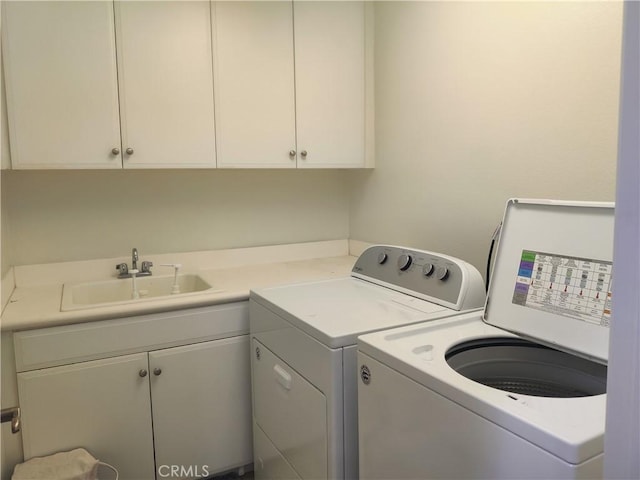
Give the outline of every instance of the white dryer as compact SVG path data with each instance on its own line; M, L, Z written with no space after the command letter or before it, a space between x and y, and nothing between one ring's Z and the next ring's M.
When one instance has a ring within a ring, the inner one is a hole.
M367 248L357 260L349 277L252 291L250 297L250 332L252 344L252 378L255 475L257 479L268 478L338 479L358 478L356 337L363 333L448 317L483 307L485 294L482 277L474 267L462 260L435 253L399 247L378 245Z
M449 321L410 326L361 336L358 341L358 364L362 376L358 386L360 475L362 479L471 478L504 479L527 478L602 478L609 324L611 320L611 288L614 204L523 200L512 200L508 203L484 312L461 315Z

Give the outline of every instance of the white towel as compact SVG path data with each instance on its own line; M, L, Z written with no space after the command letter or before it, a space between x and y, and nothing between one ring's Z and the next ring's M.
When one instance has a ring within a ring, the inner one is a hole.
M23 463L16 465L12 476L12 480L97 480L98 465L104 465L114 471L116 480L118 476L117 470L112 466L99 461L83 448L78 448L71 451L58 453L43 457L35 457L30 459Z

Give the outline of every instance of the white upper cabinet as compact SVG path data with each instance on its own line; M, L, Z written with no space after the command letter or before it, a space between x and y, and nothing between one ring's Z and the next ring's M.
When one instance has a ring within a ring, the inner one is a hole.
M118 114L118 92L112 3L103 1L91 2L44 2L2 1L3 56L7 94L7 102L12 168L121 168L120 151L120 128Z
M366 69L371 66L366 63L369 7L365 2L213 2L214 58L218 166L225 167L353 168L369 166L372 151L364 146L372 144L367 122L373 112L366 100L371 87Z
M3 35L12 168L94 168L215 167L215 146L210 9L210 2L194 1L114 2L102 1L44 2L4 1Z
M296 167L295 114L292 2L240 2L212 2L212 20L214 33L216 113L216 136L218 147L218 167Z
M6 1L2 1L3 46L11 159L13 169L92 168L358 168L373 166L372 9L370 2L332 1L253 1L213 2L193 0L153 1Z
M347 2L299 1L294 3L296 92L296 118L299 167L363 167L365 162L365 2Z
M123 164L124 168L155 167L215 167L215 144L210 11L210 2L196 1L121 1L115 3L122 135Z

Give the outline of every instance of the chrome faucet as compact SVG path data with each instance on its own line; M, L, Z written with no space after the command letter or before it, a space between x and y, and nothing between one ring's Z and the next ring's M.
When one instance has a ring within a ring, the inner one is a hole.
M136 277L147 276L152 275L151 267L153 266L153 262L149 261L142 261L141 264L140 270L136 273ZM132 275L126 262L115 265L118 272L118 278L131 278ZM137 248L132 248L132 255L131 270L138 270L138 266L139 256Z
M138 253L137 248L133 248L132 251L132 269L138 269L137 264L139 257Z

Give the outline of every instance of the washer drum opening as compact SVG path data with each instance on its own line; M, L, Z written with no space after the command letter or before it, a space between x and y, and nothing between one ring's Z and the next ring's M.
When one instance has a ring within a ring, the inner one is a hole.
M449 349L445 358L450 367L463 376L484 385L512 393L545 397L566 398L592 396L606 393L607 366L522 339L514 338L484 338L461 343Z

